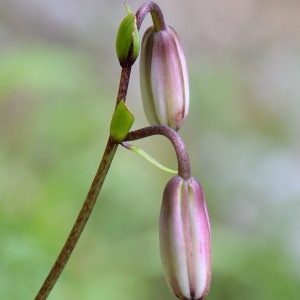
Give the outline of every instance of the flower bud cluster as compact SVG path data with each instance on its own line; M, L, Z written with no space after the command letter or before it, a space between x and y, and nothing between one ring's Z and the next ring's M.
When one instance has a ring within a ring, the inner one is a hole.
M191 176L188 156L184 145L177 132L182 125L189 111L189 81L186 60L179 37L173 28L165 24L161 11L154 2L149 1L144 4L134 16L128 9L128 14L121 23L118 34L116 44L117 54L122 67L131 67L140 52L140 87L144 110L150 125L164 125L150 127L146 136L147 128L135 131L140 138L154 134L156 130L167 136L168 131L170 141L174 137L172 142L178 158L178 176L173 177L167 184L164 191L160 214L159 235L161 260L168 285L175 295L181 300L203 300L208 292L211 280L211 236L209 219L204 195L201 185L195 178ZM122 142L125 137L133 138L135 134L127 134L132 124L133 119L125 107L119 106L120 113L127 122L128 126L124 130L122 122L112 122L111 129L111 134L117 142ZM147 29L143 37L140 50L138 31L145 13L151 12L154 25Z

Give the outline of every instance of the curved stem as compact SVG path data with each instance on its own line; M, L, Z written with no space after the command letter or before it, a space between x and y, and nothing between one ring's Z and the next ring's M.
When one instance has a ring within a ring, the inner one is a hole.
M142 23L146 15L150 12L152 17L154 28L155 31L164 30L166 29L166 24L164 20L163 14L159 6L155 3L151 1L148 1L143 4L137 11L135 17L136 15L137 28L140 29Z
M118 146L109 135L106 147L99 166L86 198L75 222L67 239L60 253L50 271L47 277L43 283L34 300L43 300L47 298L56 283L67 263L75 247L86 224L91 214L103 184L112 161L116 152ZM116 105L123 99L126 100L127 93L131 70L132 67L122 68Z
M84 203L77 218L69 235L61 251L48 275L38 293L35 298L35 300L42 300L47 298L56 282L61 274L71 255L87 222L90 216L104 181L109 168L114 156L117 149L118 145L114 143L111 139L108 139L107 145L104 152L103 157L100 164L90 188Z
M124 141L132 141L140 139L154 135L162 135L168 138L171 142L176 152L177 159L178 163L178 175L185 179L189 179L191 176L190 164L188 154L186 150L184 142L176 131L166 126L156 125L155 126L151 126L140 129L135 131L129 132Z

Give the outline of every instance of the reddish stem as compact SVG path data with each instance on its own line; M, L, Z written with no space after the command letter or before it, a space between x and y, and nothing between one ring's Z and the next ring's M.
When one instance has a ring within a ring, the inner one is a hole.
M143 4L137 11L135 17L136 15L137 28L140 29L142 23L146 15L150 12L151 14L152 19L154 28L155 31L164 30L167 28L166 23L165 23L163 14L159 6L155 3L151 1L148 1Z
M185 179L189 179L191 176L190 164L188 154L186 150L184 142L176 131L166 126L157 125L153 126L146 127L129 133L123 141L132 141L148 137L154 135L162 135L168 138L171 142L176 152L178 164L178 175Z

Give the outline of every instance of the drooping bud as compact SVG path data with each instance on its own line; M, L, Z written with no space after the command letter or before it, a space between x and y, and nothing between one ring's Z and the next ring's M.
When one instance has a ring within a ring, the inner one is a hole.
M147 119L152 126L158 124L168 126L177 131L181 126L188 113L189 105L189 87L187 65L179 37L172 27L168 26L166 28L155 32L153 26L147 29L143 37L141 49L140 64L140 85L144 109Z
M160 217L160 249L161 259L168 285L175 295L180 299L195 299L202 300L208 292L210 286L211 276L211 250L210 225L204 196L202 188L199 182L193 177L185 180L179 176L174 176L168 183L164 191Z
M135 15L130 11L129 7L125 4L126 9L128 14L123 20L120 25L118 31L116 41L116 51L121 67L125 67L132 66L137 58L139 54L140 46L139 33L137 28Z

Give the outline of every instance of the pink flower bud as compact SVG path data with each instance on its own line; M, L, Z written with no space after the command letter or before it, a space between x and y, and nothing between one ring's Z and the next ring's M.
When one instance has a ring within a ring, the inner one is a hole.
M175 175L168 183L164 191L160 217L160 249L161 259L167 282L170 288L179 299L199 299L204 299L208 292L210 286L211 276L211 248L210 225L204 196L202 188L200 184L196 179L192 177L187 180Z
M181 126L188 113L189 105L189 87L187 65L179 37L172 27L168 27L164 30L154 31L153 27L149 27L146 31L143 37L141 49L140 64L140 84L144 109L147 119L152 126L158 124L168 126L177 131Z

